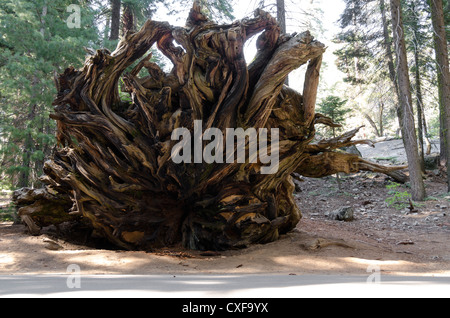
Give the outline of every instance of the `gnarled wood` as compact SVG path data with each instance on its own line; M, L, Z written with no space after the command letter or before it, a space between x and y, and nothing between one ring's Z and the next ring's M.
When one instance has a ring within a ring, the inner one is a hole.
M21 200L19 191L16 201L24 212L20 213L35 232L50 222L40 205L50 202L59 204L58 218L49 223L59 224L68 220L88 224L96 232L122 248L144 250L181 243L190 249L217 250L273 241L296 226L302 215L293 198L294 186L290 175L296 171L305 175L311 174L326 162L332 164L340 161L338 170L354 171L366 168L367 163L352 157L329 153L335 149L350 144L354 134L310 146L315 134L315 124L332 122L314 112L321 60L325 47L307 32L291 35L282 35L275 19L262 10L257 10L253 19L246 19L227 25L217 25L202 14L199 2L195 1L185 27L174 27L165 22L147 21L140 31L126 34L115 51L97 50L79 71L69 67L58 79L58 94L54 102L55 111L50 117L58 122L58 148L45 166L43 197L34 193L29 200ZM228 162L229 155L215 152L216 161L208 163L197 156L208 145L206 135L209 128L217 128L225 141L229 129L267 129L268 146L252 151L254 145L248 139L244 143L247 156L245 161L238 160L239 146L231 148L235 160ZM291 71L309 62L303 95L283 85ZM181 144L173 135L181 131L185 136L192 136L192 145L182 151L192 151L193 162L175 163L172 151ZM171 73L166 73L151 61L148 51L154 45L173 62ZM253 63L247 66L243 51L244 43L259 32L258 53ZM269 153L273 156L278 148L278 165L268 174L263 173ZM120 88L130 95L131 102L122 101L119 96L119 80L124 84Z

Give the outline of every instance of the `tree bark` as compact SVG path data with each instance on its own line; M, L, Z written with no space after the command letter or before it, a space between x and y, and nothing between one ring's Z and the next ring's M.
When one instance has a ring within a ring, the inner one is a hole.
M383 31L383 45L386 52L387 64L389 72L389 77L393 85L395 92L395 96L397 97L397 101L401 100L399 94L398 84L396 80L396 73L394 60L394 56L392 50L392 42L389 33L387 15L386 4L384 0L380 0L380 8L382 20L381 19Z
M287 33L286 18L286 13L285 0L277 0L277 21L283 34Z
M121 6L121 0L110 0L111 2L111 8L110 31L110 35L109 39L112 40L118 40L119 38L120 24L120 20L121 14L120 16Z
M364 116L374 130L377 137L382 137L382 135L379 130L376 124L370 116L369 114L365 113L364 112Z
M433 27L436 58L437 67L440 108L441 127L442 137L445 142L441 142L441 152L446 158L448 182L448 189L450 193L450 149L449 145L450 141L450 74L449 69L448 46L446 35L445 22L444 17L443 4L443 0L430 0Z
M277 20L279 27L280 25L280 30L282 34L286 34L287 32L286 15L286 11L285 0L277 0L276 4L277 10ZM289 86L289 77L287 77L285 81L285 85Z
M402 131L402 135L408 160L413 200L419 201L423 201L426 196L419 156L412 104L411 86L410 82L403 26L402 17L402 12L400 0L391 0L391 8L394 37L397 59L397 79L400 98L399 113L399 121Z
M127 32L130 32L134 30L135 24L135 20L133 11L132 7L128 4L124 4L123 14L122 19L122 26L123 26L122 30L122 34L125 36Z
M383 116L384 118L384 111L385 107L384 102L380 102L378 116L379 127L380 137L384 136L384 121Z
M257 10L253 19L245 19L229 25L216 25L202 13L199 2L195 1L184 28L172 26L165 22L147 21L140 31L127 33L112 53L107 50L98 50L79 71L69 67L59 78L58 94L54 102L55 111L51 116L58 124L57 137L59 144L51 159L45 163L42 181L46 186L42 191L26 189L14 193L19 214L34 232L49 223L71 222L87 224L97 233L121 248L145 250L182 243L186 248L204 250L221 250L275 241L282 234L294 229L302 216L293 196L295 187L291 176L295 171L307 174L314 168L316 176L358 169L379 169L388 174L406 167L383 168L351 157L338 156L339 166L328 170L335 149L368 141L352 141L356 131L316 144L310 144L314 137L316 124L334 125L330 119L315 113L315 100L324 45L313 39L309 32L293 35L282 34L276 20L264 11ZM303 95L283 85L289 72L307 63L308 67ZM173 62L173 70L166 74L146 54L154 44ZM253 63L247 66L243 53L244 42L259 32L258 53ZM117 93L120 78L131 98L131 102L122 101ZM148 76L138 77L142 69L148 70ZM321 162L319 154L330 154ZM127 68L136 62L134 69Z
M425 147L424 143L425 138L424 133L424 123L423 119L424 117L423 100L421 79L420 72L420 65L419 58L418 43L415 43L415 75L416 97L417 113L418 135L418 146L420 162L423 171L425 174Z

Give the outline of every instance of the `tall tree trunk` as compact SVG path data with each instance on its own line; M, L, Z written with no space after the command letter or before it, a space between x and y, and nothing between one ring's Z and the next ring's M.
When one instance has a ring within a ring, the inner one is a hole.
M383 45L386 52L387 64L388 65L389 77L391 81L395 91L395 95L398 102L400 99L398 85L396 78L396 73L395 68L394 57L392 49L392 43L388 27L387 13L385 0L380 0L379 4L380 6L380 10L382 19L383 37Z
M282 35L283 34L287 33L286 15L286 11L285 0L277 0L276 4L277 10L277 21L280 27ZM289 86L289 75L286 79L284 84L288 86Z
M364 112L364 116L369 123L372 127L374 130L377 137L382 137L382 135L379 130L376 124L372 118L371 118L369 114L365 113Z
M111 23L111 18L112 17L108 16L106 22L106 24L105 28L103 32L103 41L105 42L109 39Z
M402 12L400 0L391 0L391 5L392 21L394 36L394 40L397 58L397 74L398 86L400 97L400 103L399 107L400 111L399 121L402 131L402 135L408 160L413 200L419 201L423 201L426 196L419 155L418 151L417 138L412 103L412 99L408 65L402 18Z
M450 79L448 51L448 45L446 37L446 33L443 6L443 0L429 0L431 8L434 33L434 39L436 56L439 94L440 107L441 129L442 135L444 142L440 144L445 147L441 150L441 154L446 155L447 162L448 189L450 193L450 109Z
M281 29L282 34L287 33L286 17L286 13L285 0L277 0L277 21Z
M424 119L423 99L421 81L420 71L419 50L419 46L418 48L419 43L415 42L415 55L414 53L415 60L415 85L417 112L418 134L418 144L419 154L422 170L425 173L425 157L424 134L423 117Z
M121 0L110 0L111 2L111 6L110 31L110 35L109 39L112 40L119 40L120 24L121 13L120 15L121 9Z
M428 131L428 127L426 119L425 112L423 112L422 115L422 121L423 125L425 142L426 146L426 155L430 155L432 150L432 144L429 135Z
M124 4L124 6L122 18L122 33L124 37L128 32L129 32L133 31L135 27L134 24L135 23L134 19L134 15L132 7L128 4Z
M19 175L18 183L18 187L20 188L25 187L29 187L30 185L31 160L31 154L33 151L33 145L31 133L27 133L25 137L23 151L21 169L21 171Z
M384 136L384 124L383 120L384 114L384 109L385 107L384 102L380 102L379 109L378 119L379 125L379 129L380 137Z
M33 171L35 175L33 176L32 181L37 180L43 172L44 158L35 160ZM48 118L45 118L42 113L46 113L44 109L38 111L40 115L40 120L39 125L37 122L38 127L38 131L42 136L45 132L44 130L45 122L48 122ZM45 17L47 16L48 10L47 5L44 5L41 16L41 28L40 32L43 38L46 36L45 31ZM41 142L36 142L34 151L42 151L44 156L49 154L49 149L48 145L41 140ZM37 85L39 82L39 78L34 77L33 81L33 85ZM33 113L35 118L37 110L36 110L39 106L35 104ZM42 108L46 108L43 105Z
M21 166L21 170L18 181L18 188L24 187L28 187L31 185L30 174L32 170L32 166L31 157L34 150L34 144L32 134L28 126L28 131L25 136L23 148L22 161ZM30 107L27 120L32 121L36 118L36 105L34 104L29 106Z

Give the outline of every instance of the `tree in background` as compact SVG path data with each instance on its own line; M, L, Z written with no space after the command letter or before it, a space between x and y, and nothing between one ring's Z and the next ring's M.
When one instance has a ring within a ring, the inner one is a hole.
M323 23L323 6L325 3L321 0L251 0L249 3L249 7L254 9L259 8L269 12L277 17L277 21L280 25L280 28L288 33L300 30L308 30L315 36L319 36L324 32Z
M448 189L450 193L450 111L450 77L448 51L448 44L445 21L443 1L441 0L429 0L432 14L433 30L436 59L439 96L441 132L444 142L441 142L441 146L444 146L445 151L440 153L446 154L448 183Z
M111 6L110 19L109 17L110 25L110 33L109 40L114 41L119 39L120 26L121 8L121 0L110 0Z
M339 21L342 30L337 36L335 41L345 45L334 53L339 57L337 62L339 67L346 75L345 81L353 85L363 84L367 82L364 71L368 68L367 58L373 53L370 50L370 41L374 36L367 33L369 22L370 13L369 8L369 3L374 1L344 0L346 7Z
M254 9L259 8L271 13L272 15L276 17L282 33L298 32L300 30L309 30L315 37L322 36L324 31L322 20L323 20L322 0L251 0L248 7ZM289 86L290 84L294 86L297 85L296 89L300 89L302 84L298 82L299 75L297 72L293 72L286 80L284 84ZM324 62L322 68L326 70L326 65Z
M359 111L362 115L373 128L375 135L398 134L397 109L399 98L396 75L390 6L389 1L381 0L368 0L364 1L350 0L345 0L346 6L340 20L341 31L337 35L334 41L342 47L336 51L338 68L347 75L345 81L349 88L346 92L346 98L353 102L352 107ZM436 108L437 102L436 97L435 63L430 57L434 55L434 49L431 39L432 31L429 10L424 0L402 0L402 6L405 13L404 21L407 52L411 56L410 71L414 77L412 89L415 99L419 140L423 136L424 141L427 145L427 150L431 151L427 133L428 129L425 119L427 115L432 121L437 113Z
M107 24L110 33L109 38L110 41L115 41L119 40L120 36L124 36L129 31L135 30L148 19L149 19L156 10L158 5L169 2L168 1L158 0L110 0L109 6L110 4L109 10L104 10L106 21L110 20Z
M404 35L404 31L402 10L400 0L391 0L391 11L395 48L397 63L396 67L398 88L400 97L398 109L400 127L402 131L402 136L408 161L411 185L413 199L417 201L423 201L426 196L419 156L413 112L411 90L406 47Z
M223 23L230 22L235 19L233 9L233 4L238 0L200 0L199 2L202 6L204 14L209 18L214 19L219 22ZM193 0L157 0L156 2L162 3L164 6L170 10L171 14L179 15L189 9L192 5Z
M407 45L407 50L413 58L414 63L410 63L411 65L410 70L413 75L412 86L412 91L415 97L417 130L418 138L418 146L422 169L425 173L425 153L430 155L431 149L431 141L429 140L425 110L426 104L423 95L423 83L427 78L427 74L434 62L431 57L432 55L432 33L429 26L429 16L427 12L427 4L422 0L403 0L404 16L405 38Z
M84 61L86 52L82 47L99 49L103 47L114 49L117 45L119 39L127 30L138 29L152 14L160 4L179 11L192 6L192 0L174 1L150 0L85 0L77 1L81 10L80 14L81 22L80 28L70 28L67 23L70 13L67 8L74 2L70 0L37 0L32 2L25 0L2 0L0 4L0 85L0 173L3 185L13 188L38 185L45 159L50 153L56 142L55 137L55 123L48 118L52 110L52 102L56 93L54 78L56 73L60 73L69 65L80 67ZM232 8L228 0L205 1L205 8L213 17L232 18ZM161 56L156 54L152 61L156 61Z
M320 101L317 106L317 112L326 116L330 118L335 124L339 125L343 125L347 119L348 115L352 110L346 106L348 101L341 98L342 97L330 95ZM332 137L336 137L338 132L339 132L343 129L340 127L331 126ZM325 132L324 136L330 135L329 133Z
M342 131L342 126L345 122L348 116L347 116L351 111L351 109L345 107L347 103L347 100L344 100L338 96L329 95L317 104L317 112L330 118L334 124L330 126L333 138L337 138L337 132ZM339 190L342 190L340 177L340 173L336 173L336 179L338 186ZM324 134L326 137L330 135L329 131L326 127Z
M49 115L52 109L51 105L56 91L53 78L55 72L61 72L68 63L75 66L82 65L85 55L83 47L95 46L100 36L94 22L95 12L84 0L80 2L81 16L81 28L69 28L67 22L71 12L66 11L72 1L64 0L46 1L5 0L0 3L0 83L0 140L0 172L2 179L7 180L8 186L14 188L36 184L39 176L41 175L45 157L49 155L55 143L54 135L55 127L54 122L49 120Z
M336 35L334 42L340 45L340 48L333 53L337 56L337 66L347 76L343 79L349 88L345 93L346 98L350 100L354 109L371 125L376 136L380 137L384 135L386 130L393 124L393 111L397 102L397 94L391 92L397 92L395 81L395 74L392 50L392 41L389 36L390 32L387 22L384 0L371 0L365 1L345 0L346 7L339 21L341 31Z

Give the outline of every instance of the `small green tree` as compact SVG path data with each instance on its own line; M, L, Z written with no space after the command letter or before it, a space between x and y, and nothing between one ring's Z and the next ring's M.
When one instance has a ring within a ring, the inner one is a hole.
M334 123L339 125L344 124L345 121L349 112L352 110L346 107L347 101L338 96L330 95L322 99L317 108L317 112L322 114L330 118ZM332 137L336 137L336 133L341 129L337 127L331 127ZM340 173L336 174L336 179L339 189L342 190L340 178L339 174ZM326 129L323 133L324 136L330 136L330 130Z
M334 123L339 124L343 124L347 118L348 113L352 110L346 107L347 101L337 96L330 95L325 98L319 103L317 108L317 112L322 114L332 119ZM332 131L332 136L336 138L336 134L341 129L333 127L331 131ZM325 131L324 136L331 135L329 132Z

